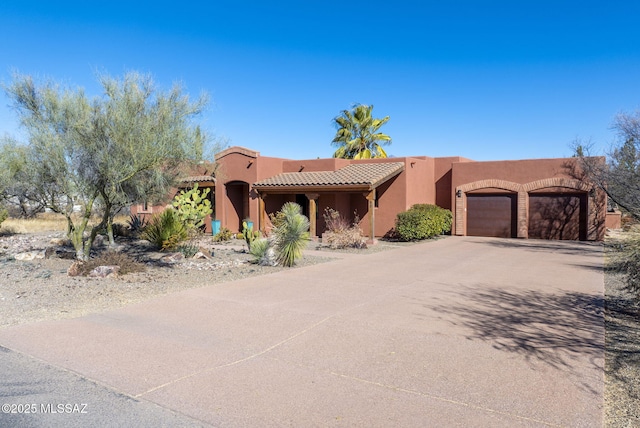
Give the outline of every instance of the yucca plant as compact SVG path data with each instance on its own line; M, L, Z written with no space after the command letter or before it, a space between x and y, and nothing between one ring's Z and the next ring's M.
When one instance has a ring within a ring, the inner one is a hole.
M164 251L176 248L181 243L185 241L188 237L188 229L180 220L176 212L172 208L168 208L158 215L154 215L142 232L141 238L149 241Z
M287 202L282 208L278 215L281 220L273 229L276 257L279 264L288 267L294 266L296 260L302 257L302 251L309 240L309 220L302 213L302 209L298 204L291 202Z

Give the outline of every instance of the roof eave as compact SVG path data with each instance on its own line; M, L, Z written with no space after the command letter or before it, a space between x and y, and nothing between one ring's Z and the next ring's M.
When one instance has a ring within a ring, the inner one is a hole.
M370 184L361 184L357 185L328 185L324 186L316 185L305 186L307 185L287 186L253 186L253 189L261 193L277 194L304 193L335 192L369 192L375 187Z

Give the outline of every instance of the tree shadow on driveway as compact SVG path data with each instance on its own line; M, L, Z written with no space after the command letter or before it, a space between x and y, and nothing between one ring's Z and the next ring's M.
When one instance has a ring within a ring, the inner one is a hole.
M465 327L467 339L489 342L495 349L520 355L530 362L539 361L559 370L575 373L575 365L578 359L588 361L591 366L601 370L604 356L604 300L602 296L573 292L559 292L554 293L529 290L510 290L480 286L459 288L450 292L457 296L445 303L428 307L453 325Z
M527 239L526 240L509 238L507 239L488 238L480 239L477 244L494 246L500 248L514 248L523 249L527 251L536 252L554 253L572 255L583 255L601 257L602 254L603 242L581 241L574 241Z

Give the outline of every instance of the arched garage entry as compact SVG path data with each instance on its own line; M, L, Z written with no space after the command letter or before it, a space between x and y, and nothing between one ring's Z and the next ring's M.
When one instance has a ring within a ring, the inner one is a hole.
M528 193L528 237L536 239L575 240L588 240L589 197L588 193L591 189L590 185L578 180L563 178L552 178L529 183L523 186L523 190Z
M482 180L460 186L456 189L456 235L512 237L546 239L578 240L597 239L596 228L592 233L589 229L590 222L596 224L598 220L594 216L590 194L592 185L578 180L558 177L529 182L524 185L501 180Z
M467 194L467 235L472 236L503 237L508 238L517 237L517 194L513 193L496 193L491 192L487 193Z

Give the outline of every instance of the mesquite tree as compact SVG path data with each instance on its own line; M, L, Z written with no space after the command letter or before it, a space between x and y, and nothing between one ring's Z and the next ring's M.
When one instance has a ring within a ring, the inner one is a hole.
M51 81L38 86L30 76L16 75L6 89L28 138L26 143L13 149L27 150L27 168L23 169L21 178L31 191L33 200L66 217L69 237L73 243L78 259L87 260L94 238L102 230L109 229L115 212L134 201L159 199L165 196L173 183L181 165L198 157L202 152L203 135L194 121L206 105L207 100L204 95L192 102L179 85L166 92L158 91L149 76L129 72L121 79L99 75L99 81L104 92L100 97L89 98L82 89L63 88ZM89 228L91 218L94 213L98 214L100 221Z

